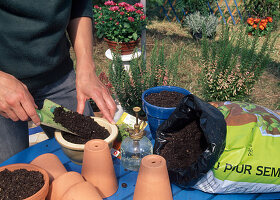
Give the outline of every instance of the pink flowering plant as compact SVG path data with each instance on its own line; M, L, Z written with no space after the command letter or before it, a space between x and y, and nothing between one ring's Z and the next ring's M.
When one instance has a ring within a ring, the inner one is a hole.
M147 21L146 16L143 9L143 4L139 3L135 3L134 5L129 4L125 2L117 3L113 1L106 1L102 7L94 5L93 11L95 27L97 31L97 37L102 38L104 37L111 41L120 42L128 42L133 40L135 41L141 36L141 31L145 28Z

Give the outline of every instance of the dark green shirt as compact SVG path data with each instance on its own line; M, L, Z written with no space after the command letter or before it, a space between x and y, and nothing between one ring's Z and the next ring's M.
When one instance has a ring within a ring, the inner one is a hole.
M74 68L69 53L70 44L66 36L66 29L68 24L71 19L84 16L88 17L92 17L92 0L0 0L0 71L8 73L14 76L27 85L30 90L35 90L47 84L57 80Z

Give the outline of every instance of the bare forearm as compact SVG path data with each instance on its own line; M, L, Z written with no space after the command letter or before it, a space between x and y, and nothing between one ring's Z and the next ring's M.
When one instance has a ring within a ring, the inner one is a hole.
M98 78L95 72L95 66L92 57L92 22L90 18L86 17L82 17L71 20L68 29L69 36L75 51L77 60L76 69L76 79L77 101L78 102L77 109L78 113L82 114L85 106L85 101L90 98L94 100L105 117L109 122L114 123L113 118L116 110L116 106L114 101L111 96L108 90L104 85Z
M86 17L82 17L80 18L76 18L71 20L68 26L68 33L76 54L77 63L84 62L82 63L86 62L88 64L86 65L77 65L77 67L87 67L87 65L91 65L93 67L94 71L95 69L92 58L92 22L91 18Z

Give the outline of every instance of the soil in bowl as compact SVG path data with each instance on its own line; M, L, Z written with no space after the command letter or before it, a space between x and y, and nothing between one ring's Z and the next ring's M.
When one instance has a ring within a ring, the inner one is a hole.
M62 107L57 107L54 111L54 120L55 122L60 124L72 132L77 134L77 136L69 133L63 132L62 133L63 138L68 141L72 143L79 144L84 144L88 141L92 139L106 139L110 134L108 130L101 126L96 122L91 117L82 115L76 112L71 111L67 111Z
M152 93L145 97L145 100L149 103L156 106L160 107L164 107L168 108L172 107L176 107L180 102L185 95L181 93L172 91L162 91L158 93Z
M6 169L0 172L0 199L3 200L20 200L25 199L35 194L36 193L43 187L44 183L44 179L43 174L38 171L29 171L25 169L19 169L12 171Z
M167 169L183 169L189 166L196 161L199 157L205 150L207 146L207 142L199 125L198 121L194 120L194 121L185 126L184 128L177 132L171 134L171 136L167 138L168 143L164 146L160 153L160 155L166 159L167 163Z

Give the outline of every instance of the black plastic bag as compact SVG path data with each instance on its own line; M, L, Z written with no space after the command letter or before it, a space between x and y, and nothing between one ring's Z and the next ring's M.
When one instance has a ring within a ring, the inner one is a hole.
M198 119L202 131L207 143L207 148L197 160L189 166L183 169L176 170L172 169L168 169L170 180L171 182L184 187L191 187L204 175L212 168L218 159L220 155L223 151L225 146L226 132L226 123L223 114L216 108L210 104L191 94L184 97L173 113L171 114L169 118L160 125L156 133L154 149L154 154L159 154L163 147L169 142L165 139L173 133L179 131L191 122Z

